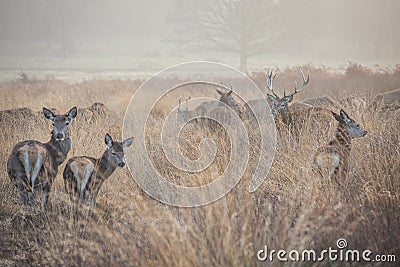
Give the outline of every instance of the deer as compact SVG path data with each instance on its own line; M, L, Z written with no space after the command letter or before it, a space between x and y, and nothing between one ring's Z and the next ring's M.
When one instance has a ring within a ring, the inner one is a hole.
M317 149L317 151L314 157L314 166L319 174L324 178L331 181L333 180L340 183L342 177L346 177L348 173L349 160L352 142L352 140L358 138L366 136L368 132L361 127L358 122L348 116L342 108L339 115L331 110L333 116L338 123L336 131L335 138L326 145Z
M207 113L210 117L214 117L218 119L223 123L229 123L230 121L230 114L227 109L229 107L235 112L237 113L240 118L243 118L244 112L243 107L239 105L233 97L232 94L232 89L231 89L227 92L223 92L217 89L216 91L220 96L220 98L217 106L211 107L207 112Z
M391 111L400 109L400 88L391 91L379 94L375 96L369 109L376 111Z
M28 140L17 143L12 150L7 162L7 171L12 183L17 187L20 197L24 205L36 205L36 201L37 193L42 196L41 203L41 207L43 214L45 212L51 189L58 172L58 168L66 159L71 146L72 137L70 131L70 124L77 114L77 108L73 107L68 113L64 115L60 114L56 115L48 109L43 106L43 113L46 119L51 121L53 127L50 140L46 144L35 140Z
M231 108L235 112L236 112L241 119L244 119L245 111L244 107L239 104L235 100L232 95L233 92L232 87L229 91L225 92L219 91L221 90L216 89L216 91L220 96L219 101L214 101L216 100L204 102L198 106L194 110L194 114L198 117L211 117L219 119L222 123L229 123L230 115L228 111L226 110L227 106Z
M272 71L268 72L267 89L270 93L267 93L267 98L270 103L270 113L274 118L275 124L278 132L279 140L291 143L291 139L296 143L300 143L300 135L309 125L313 124L330 123L330 113L326 106L333 101L327 97L322 97L317 100L323 103L319 106L306 102L296 102L291 104L295 95L303 91L310 81L310 75L309 70L306 77L301 67L300 69L302 80L300 87L295 80L294 91L287 95L285 91L283 97L281 97L274 91L273 82L276 76ZM260 108L259 101L265 101L265 99L257 99L249 101L246 107ZM329 127L319 127L315 130L323 132L320 134L325 134ZM247 115L250 119L253 117L250 109L247 109ZM288 134L289 139L282 138L284 133ZM254 122L253 118L251 121ZM311 128L315 129L316 127Z
M318 110L316 108L308 104L303 104L292 110L289 105L293 100L295 95L303 91L310 80L310 76L309 71L306 78L301 68L300 67L300 71L302 76L302 83L299 87L295 81L294 91L287 95L285 91L283 97L279 97L277 93L274 91L273 82L276 76L272 71L268 72L267 89L271 92L266 94L270 104L270 113L274 118L276 126L279 134L282 138L282 133L286 131L295 137L298 142L303 122L310 114L310 112ZM265 99L257 99L255 100L250 100L246 106L248 118L252 118L252 112L248 107L258 108L260 106L259 101L265 101Z
M192 97L188 97L188 98L180 96L178 99L178 104L177 117L177 121L184 121L190 118L194 113L194 111L189 111L188 108L188 102L191 98ZM183 104L184 101L184 106Z
M270 112L276 119L282 121L284 124L289 126L292 125L295 119L292 112L290 110L289 105L293 100L295 95L301 92L309 82L310 78L309 71L306 79L302 69L300 69L302 76L303 83L299 88L296 81L295 84L294 91L288 95L284 92L284 96L282 98L277 95L273 88L273 81L277 74L273 75L272 70L268 75L267 87L271 92L273 94L266 94L271 103L271 107Z
M132 145L134 138L132 137L120 142L113 141L112 137L107 133L105 136L105 143L107 147L101 158L96 158L85 156L79 156L70 158L64 168L63 175L65 190L70 196L72 202L76 201L80 206L83 202L90 205L93 211L95 209L97 196L103 184L114 172L118 167L122 168L125 166L124 157L126 148Z
M267 99L271 102L270 112L275 118L276 122L280 121L287 125L291 125L294 120L293 115L290 110L289 105L293 100L295 95L301 92L309 82L310 78L309 71L306 79L301 67L300 71L302 75L303 82L300 88L295 81L295 86L294 91L288 95L284 91L284 96L279 98L278 94L274 91L273 85L273 81L276 76L272 71L268 73L267 86L268 90L273 94L267 93ZM264 103L265 99L254 99L256 100L251 100L247 103L246 107L250 106L256 108L260 106L259 102L263 101ZM248 114L246 115L251 118L251 110L248 108L246 108ZM301 107L307 107L312 105L305 104Z

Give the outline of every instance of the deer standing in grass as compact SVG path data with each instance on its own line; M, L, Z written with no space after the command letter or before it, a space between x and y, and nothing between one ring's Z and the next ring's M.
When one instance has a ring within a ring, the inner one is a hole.
M243 118L244 112L244 108L240 105L237 102L233 97L232 94L232 89L227 92L223 92L217 89L216 91L220 96L220 97L219 101L213 101L214 105L210 105L210 106L207 110L207 114L209 117L213 117L219 120L223 124L227 123L229 124L231 120L229 115L231 115L227 108L231 108L242 120Z
M271 70L268 76L267 88L273 93L271 94L266 94L271 103L271 108L270 112L274 115L276 119L281 120L285 125L289 126L294 123L296 119L293 112L290 111L289 105L293 100L295 95L301 92L309 82L309 72L306 79L303 72L300 68L302 76L303 82L299 88L296 81L295 84L294 92L287 95L284 91L284 95L281 99L275 92L273 88L273 80L277 74L273 75Z
M293 100L295 95L301 92L309 82L309 72L306 79L303 72L300 68L302 76L303 82L300 87L297 86L297 82L295 82L295 87L294 92L288 95L287 96L285 92L283 97L279 97L276 93L273 88L273 81L277 74L273 75L272 71L268 73L267 88L272 94L267 93L267 97L271 105L270 109L270 113L275 117L275 121L278 126L280 122L290 127L297 119L294 112L291 111L289 105ZM266 101L264 99L249 100L247 106L251 106L257 109L263 107L263 103ZM246 107L247 117L251 118L252 114L250 109Z
M20 197L24 205L36 205L36 193L42 196L41 205L44 214L53 182L58 172L58 166L64 162L71 147L71 138L69 125L72 120L77 114L77 108L73 107L66 115L55 115L49 110L43 107L43 113L45 117L52 122L53 128L50 141L45 144L35 140L29 140L23 141L15 145L8 159L7 166L7 171L11 180L18 189Z
M273 87L273 81L276 76L271 72L268 73L267 88L272 94L267 93L267 97L270 103L270 112L274 117L275 124L281 141L288 142L288 144L292 144L293 139L295 144L300 142L300 137L311 124L312 128L324 134L327 128L322 126L324 124L330 122L330 113L326 107L322 106L314 106L307 103L301 103L297 102L293 104L289 105L293 100L295 95L301 92L310 81L310 76L309 71L306 78L301 68L302 83L299 87L296 81L295 84L294 91L288 95L284 92L283 98L278 96ZM265 99L249 100L247 106L251 106L256 109L262 107L261 102L265 102ZM247 109L247 115L251 122L255 121L250 109ZM315 127L315 125L321 125L321 127ZM323 100L329 102L328 98Z
M309 72L306 78L301 68L300 70L302 77L302 83L299 87L295 81L294 91L287 96L285 91L283 97L279 97L274 90L273 85L273 81L277 74L273 75L272 71L268 74L267 87L272 94L267 93L267 97L271 104L270 112L274 117L276 126L279 134L282 138L282 134L286 132L288 134L288 138L289 144L291 139L295 139L298 143L304 123L315 110L313 107L303 107L299 109L292 109L289 105L293 100L295 95L301 92L309 82L310 78ZM286 138L281 139L286 141Z
M314 162L318 171L324 178L338 182L341 181L338 179L345 177L348 173L348 167L351 148L351 141L356 138L363 137L367 134L367 131L360 127L359 123L349 117L342 108L339 115L332 111L332 114L338 122L335 138L325 146L318 149L314 157Z
M75 199L80 205L83 199L86 205L90 201L91 206L94 210L96 203L96 199L102 185L109 176L115 171L117 167L125 167L124 158L124 150L132 144L134 139L133 138L129 138L122 142L116 142L112 140L111 136L107 133L105 137L105 143L108 147L100 159L84 156L74 157L69 159L64 170L63 175L66 192L70 194L72 202Z
M376 95L373 100L371 104L372 104L370 108L373 110L380 111L385 111L396 110L400 109L400 88L395 90L394 90Z

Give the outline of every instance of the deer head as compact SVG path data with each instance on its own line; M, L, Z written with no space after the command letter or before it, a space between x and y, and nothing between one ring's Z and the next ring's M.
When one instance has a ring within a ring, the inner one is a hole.
M296 81L295 80L295 85L294 92L287 95L284 91L284 95L282 98L278 96L275 92L273 88L273 80L277 74L273 75L271 70L268 75L267 88L273 93L271 94L267 94L268 98L272 104L271 107L270 111L274 116L281 112L282 110L286 109L289 103L293 101L293 96L298 93L302 91L309 81L309 71L306 79L302 70L303 69L299 69L302 75L303 82L302 84L299 88Z
M346 131L350 138L352 139L365 136L368 132L362 128L360 127L359 123L354 120L348 116L346 112L342 109L341 109L340 114L334 113L336 112L331 111L333 116L339 123L339 127Z
M217 92L220 96L220 101L227 105L231 107L234 107L238 105L236 101L233 97L232 94L232 90L229 91L225 93L217 89L216 90Z
M113 141L112 137L107 133L105 137L105 144L107 145L107 149L105 153L107 156L108 161L114 166L123 167L125 166L124 157L125 153L124 149L130 146L131 146L134 140L134 138L133 137L129 138L122 142L117 142Z
M217 89L216 90L220 97L219 101L220 101L230 107L241 117L243 116L243 112L242 108L236 101L233 97L232 94L232 85L231 88L228 92L225 93Z
M70 133L69 124L72 120L72 119L76 117L77 113L77 108L73 107L67 114L63 115L56 115L48 109L47 108L43 108L43 112L44 116L52 122L53 128L52 133L52 137L57 141L61 141L66 139L70 137Z

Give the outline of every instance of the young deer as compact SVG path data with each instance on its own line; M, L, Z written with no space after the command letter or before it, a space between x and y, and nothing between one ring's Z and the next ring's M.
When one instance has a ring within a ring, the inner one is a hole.
M71 200L76 199L80 204L83 199L86 205L90 200L92 209L95 208L97 196L102 185L109 176L115 171L117 167L125 167L124 158L124 150L132 144L134 139L133 138L129 138L122 142L114 142L108 132L105 137L105 143L107 147L101 158L97 159L85 156L74 157L69 159L64 170L63 175L66 192L71 195Z
M36 193L42 195L41 207L44 213L53 182L56 177L58 170L58 166L64 162L71 147L71 138L69 125L72 120L77 114L77 108L73 107L66 115L54 115L50 110L43 108L43 115L52 122L53 128L50 141L46 143L42 143L34 140L23 141L15 145L8 159L7 166L7 171L11 180L18 189L20 197L24 205L35 205L36 201Z
M325 178L339 182L340 182L339 178L347 176L348 170L348 165L352 139L363 137L367 134L367 131L361 128L357 122L349 117L342 108L339 115L332 111L333 116L338 122L335 138L327 145L318 149L316 154L314 157L314 163L317 167L317 171Z

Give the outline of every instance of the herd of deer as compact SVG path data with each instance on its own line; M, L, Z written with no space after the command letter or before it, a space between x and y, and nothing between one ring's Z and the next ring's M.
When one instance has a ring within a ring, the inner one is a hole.
M26 205L36 205L36 195L41 196L41 207L44 214L52 186L58 172L58 168L66 159L72 142L69 124L77 116L77 108L73 107L66 115L60 114L56 115L48 109L43 108L44 117L52 122L53 128L50 141L43 143L33 140L22 141L14 146L7 162L7 171L11 180L17 188L22 202ZM73 157L69 159L63 172L65 190L76 204L88 204L94 209L99 191L105 180L119 167L124 167L124 150L133 143L133 137L120 142L113 141L110 135L106 133L105 138L106 149L102 156L97 159L85 156ZM365 136L367 132L341 108L339 115L332 111L332 115L338 122L335 138L326 145L317 150L314 157L314 165L322 177L332 180L337 180L347 174L352 139ZM179 101L178 118L189 116L191 112L197 115L205 115L214 113L218 116L224 117L224 104L232 109L243 119L248 118L252 113L247 106L256 108L263 99L249 101L246 106L239 105L233 97L232 90L225 92L217 91L220 96L220 101L211 101L203 103L193 111L188 110L186 100L186 105L183 109L181 99ZM291 125L296 121L297 111L310 108L307 104L301 108L294 111L289 110L289 103L293 101L294 95L302 91L309 82L309 73L306 78L301 70L303 83L300 87L296 85L293 93L279 97L273 89L273 80L276 76L269 72L267 86L271 93L266 96L271 104L270 112L275 118L276 124Z

